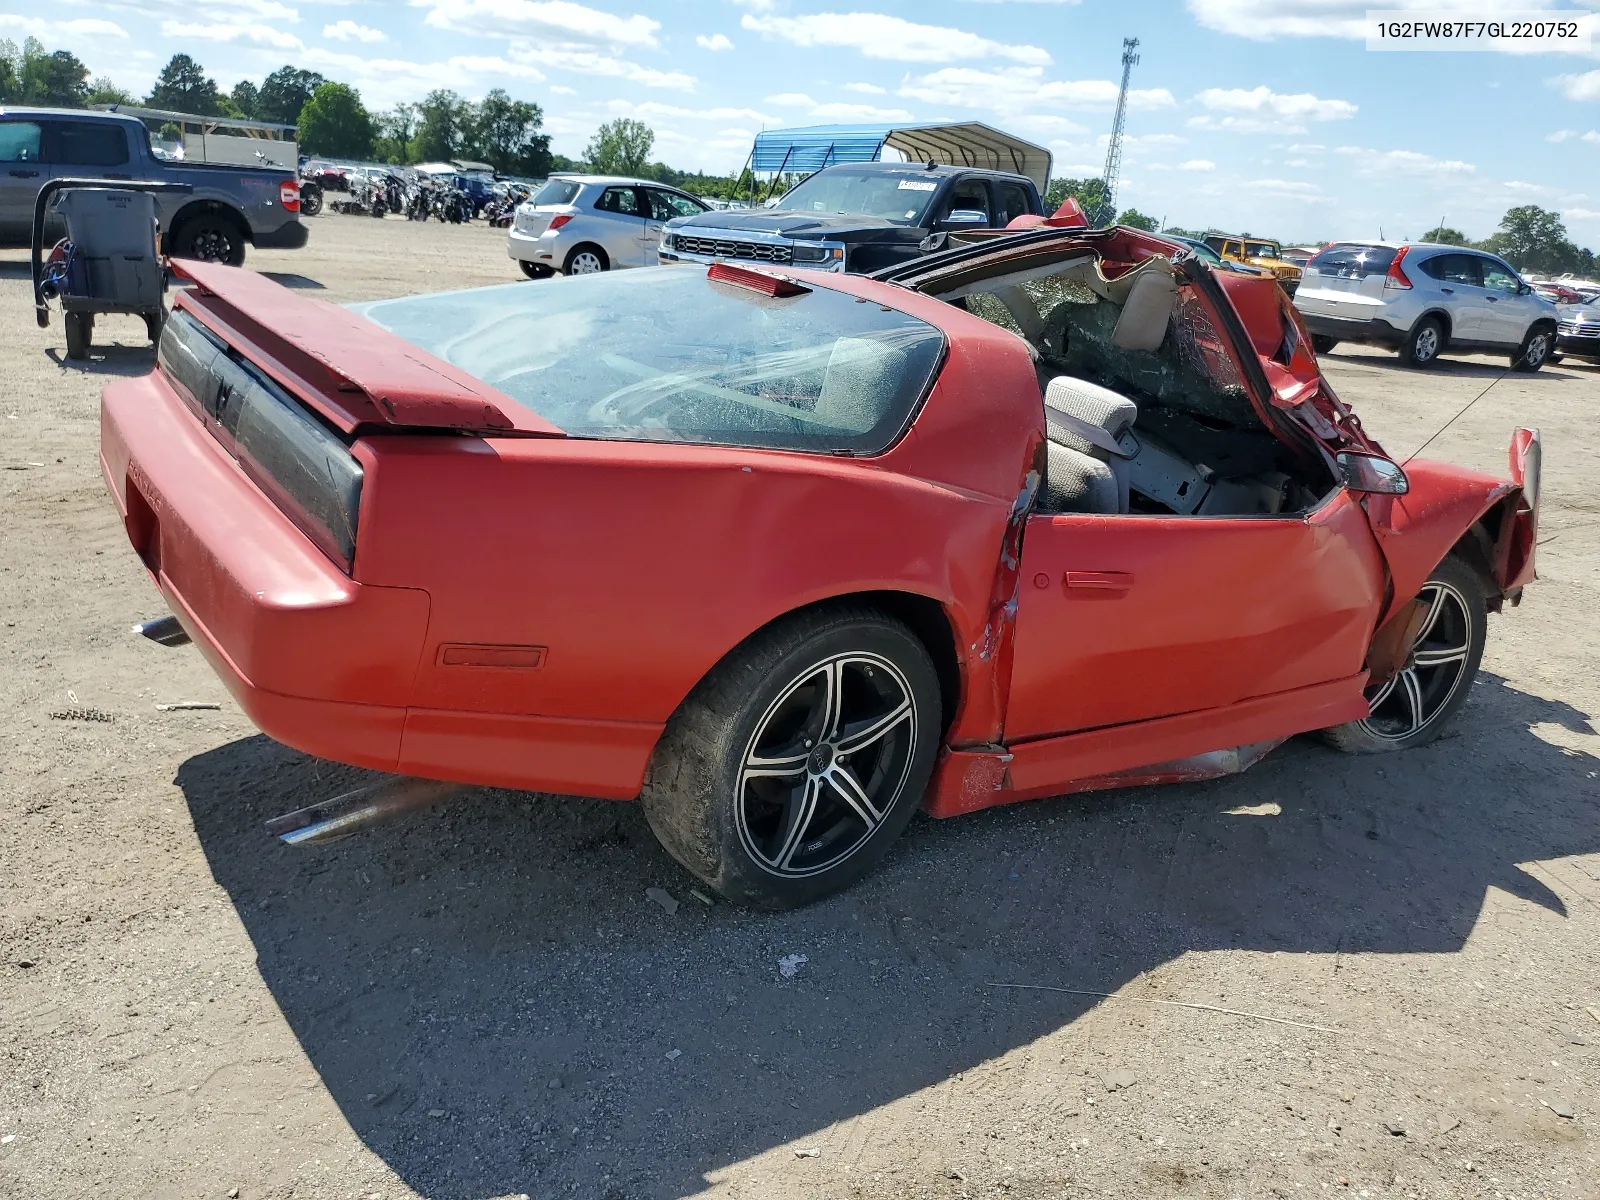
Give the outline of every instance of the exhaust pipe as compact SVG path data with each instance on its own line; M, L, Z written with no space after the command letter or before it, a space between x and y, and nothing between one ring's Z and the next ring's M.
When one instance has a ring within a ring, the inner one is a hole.
M191 643L191 637L183 628L175 616L169 615L149 620L132 626L132 632L143 636L164 646L179 646Z
M407 776L396 776L357 790L342 794L297 811L266 821L266 830L290 845L319 845L338 840L402 812L427 806L465 789L466 785Z

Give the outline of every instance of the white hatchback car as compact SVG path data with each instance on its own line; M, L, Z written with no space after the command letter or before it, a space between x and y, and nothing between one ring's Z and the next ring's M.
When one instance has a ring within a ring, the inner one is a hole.
M709 210L706 204L685 192L646 180L609 176L565 174L552 176L540 190L517 208L508 236L508 254L530 279L544 278L559 270L569 275L656 264L663 223L674 217L695 215Z
M1394 347L1409 366L1427 366L1444 353L1501 353L1509 355L1516 370L1538 371L1555 351L1558 318L1555 306L1535 293L1513 268L1494 255L1464 247L1424 243L1343 242L1325 247L1306 264L1293 303L1302 315L1319 353L1326 353L1343 340Z

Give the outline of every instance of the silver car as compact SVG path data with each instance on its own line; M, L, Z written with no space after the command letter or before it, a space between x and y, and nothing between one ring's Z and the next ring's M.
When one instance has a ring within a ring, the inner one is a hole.
M1464 247L1424 243L1343 242L1325 247L1306 264L1293 303L1302 315L1320 354L1345 341L1384 345L1398 350L1402 361L1412 366L1427 366L1443 353L1504 353L1518 370L1538 371L1555 351L1558 311L1499 257Z
M530 279L544 278L559 270L569 275L656 264L663 223L674 217L695 215L709 210L707 204L684 192L646 180L609 176L567 174L553 175L537 193L517 207L508 236L508 254Z

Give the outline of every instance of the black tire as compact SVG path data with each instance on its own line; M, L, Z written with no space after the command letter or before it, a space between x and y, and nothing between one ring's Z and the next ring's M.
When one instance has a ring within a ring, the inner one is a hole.
M1441 734L1467 700L1483 654L1488 629L1484 585L1478 573L1460 559L1451 556L1438 565L1418 595L1431 605L1404 669L1390 681L1367 691L1372 710L1368 718L1326 729L1323 734L1335 748L1348 753L1378 753L1409 749L1429 743Z
M302 216L310 217L319 215L322 209L324 200L320 187L302 185L299 211Z
M173 233L171 240L171 253L177 257L224 263L231 266L241 266L245 259L245 233L237 221L227 214L208 212L191 216Z
M602 247L591 243L584 243L575 247L569 253L562 267L564 275L596 273L610 269L609 259Z
M1424 368L1432 365L1445 348L1446 338L1442 323L1435 317L1429 316L1419 320L1408 335L1400 350L1400 359L1408 366Z
M1530 330L1518 350L1511 358L1512 368L1520 372L1531 373L1536 372L1555 359L1556 332L1548 325L1535 325Z
M94 321L94 314L86 312L66 312L64 316L66 343L66 357L71 360L80 361L89 359Z
M1324 335L1312 335L1311 341L1314 350L1318 355L1329 354L1339 343L1338 339Z
M157 309L143 314L148 336L152 344L159 344L166 317L165 309Z
M911 819L931 776L943 726L939 683L929 652L907 627L871 608L843 605L798 615L756 635L711 671L674 714L653 754L641 794L644 814L663 847L684 867L729 901L772 911L804 905L849 886L875 866Z
M522 272L528 279L535 280L545 279L553 276L553 268L537 264L524 260L518 260L518 264Z

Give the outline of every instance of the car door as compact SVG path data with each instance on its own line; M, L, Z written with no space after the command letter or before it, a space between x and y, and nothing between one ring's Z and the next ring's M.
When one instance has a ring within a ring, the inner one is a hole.
M643 188L648 203L644 242L645 265L655 265L658 261L657 255L665 222L680 216L693 216L705 211L705 207L685 195L659 188Z
M1311 513L1299 516L1235 518L1038 514L1029 518L1024 535L1015 646L1005 732L1006 743L1205 710L1353 676L1361 671L1382 603L1385 574L1381 556L1359 503L1341 489Z
M1033 212L1032 200L1027 189L1021 185L1001 180L992 182L995 202L995 223L997 227L1006 227L1012 219Z
M936 219L941 222L957 211L976 211L984 214L984 227L995 227L994 206L991 200L986 179L980 176L958 178L951 187L936 213Z
M108 121L78 120L52 117L42 120L42 157L50 178L131 179L130 152L126 130L122 125ZM64 223L52 215L47 221L45 235L48 242L66 235Z
M1478 256L1460 252L1436 254L1417 265L1431 295L1426 298L1429 307L1441 308L1449 317L1451 324L1450 336L1457 341L1475 342L1483 337L1485 310L1489 307L1483 285Z
M1520 346L1535 318L1544 311L1530 290L1524 293L1524 285L1513 269L1498 259L1480 255L1485 304L1483 333L1479 339L1510 350Z
M596 231L595 240L600 242L613 267L633 267L645 265L644 250L647 200L643 193L645 189L629 185L609 185L595 201Z
M42 128L39 121L0 117L0 243L25 246L30 240L34 204L39 190L49 178L49 170L42 160Z

